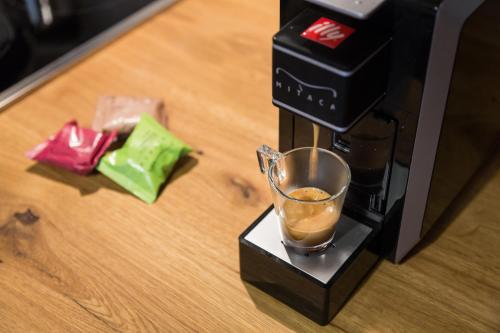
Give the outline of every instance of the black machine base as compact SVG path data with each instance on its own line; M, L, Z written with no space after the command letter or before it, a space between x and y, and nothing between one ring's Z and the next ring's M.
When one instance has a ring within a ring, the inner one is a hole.
M338 224L334 240L334 244L320 254L306 255L297 253L287 248L281 243L280 238L278 219L272 207L269 207L239 238L240 264L240 273L242 279L281 301L312 320L322 325L327 325L347 300L349 296L378 260L378 256L367 249L373 239L375 232L372 228L357 222L346 216L342 216Z

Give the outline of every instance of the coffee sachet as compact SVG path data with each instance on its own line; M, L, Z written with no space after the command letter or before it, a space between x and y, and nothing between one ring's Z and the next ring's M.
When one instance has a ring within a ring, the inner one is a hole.
M99 98L96 109L96 112L92 127L95 131L111 131L115 130L122 134L129 134L139 121L140 117L143 113L148 113L164 126L166 126L166 117L163 103L160 99L119 96L104 96Z
M31 159L44 163L60 167L74 172L83 175L90 173L96 166L100 158L111 144L115 138L117 134L116 132L106 133L97 132L90 129L79 127L76 121L73 120L65 124L60 131L27 153L27 156Z
M98 166L98 171L102 173L147 203L153 203L156 199L161 185L166 181L178 159L190 152L191 148L178 139L168 131L151 116L145 113L141 117L139 122L125 143L123 147L107 154L102 159Z

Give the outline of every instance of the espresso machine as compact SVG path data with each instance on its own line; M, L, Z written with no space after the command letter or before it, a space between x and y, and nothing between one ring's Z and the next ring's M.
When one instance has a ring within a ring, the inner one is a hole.
M273 103L279 110L279 151L312 145L312 123L320 125L319 147L334 151L348 163L352 177L332 247L319 254L306 256L286 248L280 241L277 217L271 206L239 237L241 278L322 325L328 324L380 257L399 264L437 220L478 169L500 143L500 2L494 0L280 0L280 30L273 37L272 89Z

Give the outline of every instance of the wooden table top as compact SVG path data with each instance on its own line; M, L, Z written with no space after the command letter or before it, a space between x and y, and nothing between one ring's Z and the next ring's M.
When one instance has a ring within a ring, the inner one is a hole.
M271 37L278 25L278 3L274 1L209 0L185 0L126 35L0 114L0 332L28 332L217 331L266 331L415 332L424 331L500 332L500 175L498 158L487 166L473 192L462 200L467 203L450 223L436 227L417 252L400 266L383 260L330 325L320 327L257 289L246 285L239 278L237 237L271 202L266 183L257 170L255 148L262 143L277 146L277 112L271 104ZM82 177L34 163L23 156L25 152L57 130L69 119L76 118L85 126L91 123L97 97L106 94L116 94L161 97L166 103L171 131L198 150L178 170L155 204L147 205L124 191L101 175ZM36 222L23 220L17 214L28 209L40 217Z

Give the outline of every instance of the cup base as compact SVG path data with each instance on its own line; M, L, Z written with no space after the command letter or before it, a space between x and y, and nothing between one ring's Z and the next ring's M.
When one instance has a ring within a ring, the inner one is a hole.
M331 237L331 238L326 241L322 243L317 245L304 247L293 244L294 241L282 239L282 242L285 247L297 253L305 255L318 254L320 254L326 250L331 246L335 246L333 243L333 238L334 240L335 232Z

